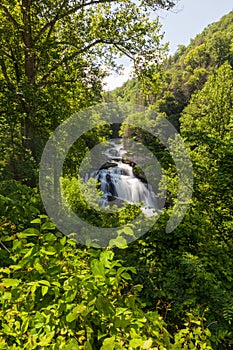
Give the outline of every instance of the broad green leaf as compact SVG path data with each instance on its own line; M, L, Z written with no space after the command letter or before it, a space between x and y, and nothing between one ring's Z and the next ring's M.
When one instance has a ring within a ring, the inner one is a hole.
M131 347L134 349L142 348L144 342L143 339L141 339L138 335L137 337L130 340L129 345Z
M125 272L121 274L122 277L127 280L131 280L132 278L129 273Z
M75 314L72 312L68 314L67 313L66 320L69 324L70 323L74 321L76 318L77 320L77 314Z
M87 311L87 307L83 305L79 304L80 305L75 306L71 312L66 316L66 321L68 322L72 322L79 317L80 314L85 314Z
M150 338L148 339L144 342L144 343L142 347L142 349L151 349L153 342L154 341Z
M84 350L93 350L93 349L89 341L88 341L86 342L85 342L84 346Z
M56 254L56 251L52 250L52 247L50 248L51 250L46 250L43 248L41 249L41 253L45 254L46 255L52 255Z
M44 268L43 267L39 262L35 262L34 264L34 268L41 274L45 272Z
M137 274L137 271L135 267L127 267L127 270L133 272L131 273Z
M41 231L48 230L54 230L56 227L54 223L49 221L46 221L46 222L42 224L41 229Z
M10 301L12 296L11 292L3 292L5 293L1 295L1 299L3 300L7 300Z
M43 286L41 287L42 295L42 296L46 295L48 291L49 287L48 289L48 286Z
M65 235L64 237L60 239L60 244L64 246L66 242L67 238Z
M41 219L39 218L37 218L33 220L29 223L31 223L40 224L41 223Z
M105 267L110 268L112 265L112 261L114 257L114 252L110 251L111 250L107 250L103 252L101 252L99 260L103 263Z
M38 283L49 287L50 286L50 282L46 280L39 280Z
M115 345L115 336L112 336L114 337L104 339L103 344L100 349L101 350L114 350L115 348L114 343Z
M111 302L108 299L101 296L99 296L96 301L96 307L100 312L101 314L108 315L114 315L115 311L113 306Z
M17 234L19 238L24 238L32 236L38 236L40 235L40 231L34 228L28 228L26 229L20 233Z
M6 288L7 287L14 287L18 286L21 281L22 280L7 278L3 278L3 282Z
M17 249L22 247L22 241L19 239L15 239L13 242L13 246L12 250L14 251L17 250Z
M91 262L91 266L92 272L94 276L99 276L104 277L105 275L105 269L103 263L100 261L95 259Z
M30 248L24 256L23 258L24 260L29 257L33 256L35 251L34 246L31 248Z
M121 315L117 317L116 316L115 322L114 324L116 328L124 328L130 325L132 321L130 316L125 315Z
M110 247L114 247L115 246L119 248L123 249L127 248L128 244L127 246L127 242L125 238L121 236L116 237L118 238L112 239L110 240L109 245Z
M44 236L44 240L47 242L53 242L57 240L57 237L53 234L55 233L50 232L49 233L45 233Z
M134 232L132 228L128 226L125 226L120 232L120 234L123 233L127 235L135 237L134 236Z
M79 345L76 339L72 339L67 342L69 343L63 346L65 347L62 347L62 350L77 350L79 347Z
M45 334L47 335L42 337L41 336L40 342L38 344L40 347L45 346L47 346L51 344L51 341L55 334L55 332L53 331Z

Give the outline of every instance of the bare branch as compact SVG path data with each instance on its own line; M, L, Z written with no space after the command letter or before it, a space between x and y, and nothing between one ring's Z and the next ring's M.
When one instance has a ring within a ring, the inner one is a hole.
M10 254L11 253L9 249L5 246L3 242L0 240L0 243L5 250Z

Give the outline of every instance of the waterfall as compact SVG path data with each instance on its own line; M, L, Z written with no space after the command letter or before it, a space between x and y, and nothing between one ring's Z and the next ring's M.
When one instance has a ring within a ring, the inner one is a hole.
M155 210L158 208L157 203L157 199L154 192L150 187L150 185L144 182L139 178L134 175L133 164L124 163L123 156L126 152L123 148L121 144L111 141L109 143L109 148L103 153L108 156L109 160L107 164L103 165L101 169L93 173L91 176L96 178L100 184L100 188L104 195L103 196L102 205L104 206L110 203L114 204L114 200L117 199L126 202L136 204L143 203L142 211L149 216L154 215Z

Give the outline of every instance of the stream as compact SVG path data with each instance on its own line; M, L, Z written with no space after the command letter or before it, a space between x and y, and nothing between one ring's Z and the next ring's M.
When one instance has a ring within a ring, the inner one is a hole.
M90 176L98 180L100 184L100 189L103 193L100 205L105 206L114 204L125 203L125 202L135 204L143 203L142 208L141 208L145 215L150 216L154 215L155 212L158 207L156 196L149 183L147 183L146 179L142 179L134 175L134 163L125 160L124 155L126 152L123 147L121 142L109 141L109 147L104 151L104 155L107 156L108 160L105 164L103 164L99 170L93 172Z

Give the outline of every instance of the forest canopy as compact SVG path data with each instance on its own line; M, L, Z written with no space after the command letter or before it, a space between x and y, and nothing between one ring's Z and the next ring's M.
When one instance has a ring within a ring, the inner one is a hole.
M35 171L44 145L50 132L62 121L76 111L99 101L102 88L102 80L107 70L113 69L117 66L116 58L124 54L131 58L140 72L149 61L156 61L162 54L160 26L157 19L151 21L148 15L148 11L154 11L160 8L169 9L175 4L169 0L159 1L116 1L110 0L72 1L62 0L58 1L4 0L0 4L1 22L1 101L1 122L4 132L3 149L3 158L8 166L9 175L17 179L35 183ZM24 169L21 165L22 161L27 164Z

